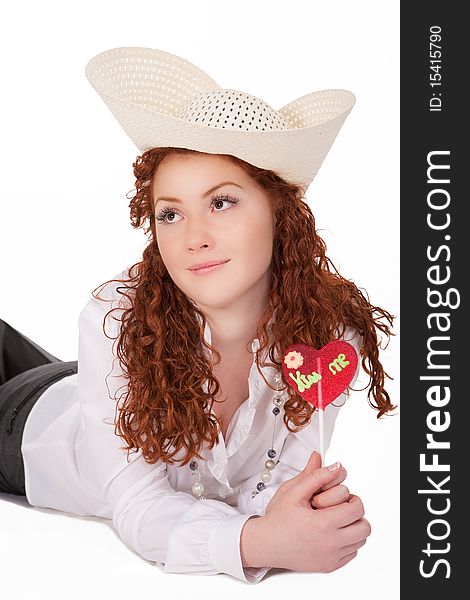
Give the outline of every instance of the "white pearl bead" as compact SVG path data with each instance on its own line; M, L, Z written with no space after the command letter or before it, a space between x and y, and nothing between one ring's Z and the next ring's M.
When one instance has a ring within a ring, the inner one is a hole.
M276 463L273 460L269 459L267 461L266 459L265 465L266 469L270 470L274 469Z
M197 496L201 496L202 495L204 491L204 485L198 482L193 484L192 489L193 494Z
M191 475L192 475L193 482L198 482L201 480L202 476L200 472L194 471L193 471Z
M267 483L272 479L272 475L270 471L270 470L265 469L260 475L260 478L263 483Z

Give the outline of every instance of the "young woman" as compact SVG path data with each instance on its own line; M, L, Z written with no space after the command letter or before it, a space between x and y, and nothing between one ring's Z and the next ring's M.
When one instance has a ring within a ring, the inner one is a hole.
M281 370L285 347L297 342L319 348L339 338L352 343L369 378L369 401L380 417L394 408L384 387L385 374L379 359L379 333L390 336L391 314L369 303L359 289L333 268L304 195L352 104L349 92L328 93L329 113L317 97L299 99L312 122L301 121L299 105L282 112L242 92L222 89L189 62L154 49L121 49L105 52L89 63L87 75L142 152L134 164L136 192L130 203L131 224L136 228L147 224L148 243L140 260L95 290L79 316L79 360L64 364L4 321L0 321L0 491L25 495L31 505L111 519L122 540L143 557L163 565L166 572L227 573L249 583L259 582L272 567L311 572L335 570L353 559L371 531L360 499L342 485L347 473L341 465L322 466L318 452L320 431L315 409L284 382ZM324 410L325 448L330 442L336 417L347 396L346 392ZM219 125L199 122L210 118L212 106ZM302 153L296 150L301 139L307 145ZM156 102L152 110L144 92Z

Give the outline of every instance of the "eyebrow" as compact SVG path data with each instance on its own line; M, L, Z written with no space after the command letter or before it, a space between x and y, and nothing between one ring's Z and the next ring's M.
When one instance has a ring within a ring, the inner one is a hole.
M203 200L205 198L217 189L223 186L228 185L234 185L242 189L244 188L240 185L236 183L228 181L217 184L205 192L202 196ZM167 201L180 203L183 202L179 199L174 197L160 197L156 199L155 205L160 201Z

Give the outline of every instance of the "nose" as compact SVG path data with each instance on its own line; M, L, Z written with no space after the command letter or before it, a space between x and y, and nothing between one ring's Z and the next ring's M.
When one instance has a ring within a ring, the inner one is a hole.
M202 219L192 219L191 222L188 221L186 232L188 249L192 250L196 250L203 247L209 247L213 244L213 239L208 227L203 223Z

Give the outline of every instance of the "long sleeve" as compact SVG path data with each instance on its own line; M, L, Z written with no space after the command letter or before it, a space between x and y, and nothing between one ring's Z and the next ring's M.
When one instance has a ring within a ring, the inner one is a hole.
M123 308L119 301L103 302L92 297L79 314L79 355L78 388L81 424L76 442L76 462L83 483L94 496L103 502L103 516L109 511L114 526L122 541L142 557L161 564L166 572L208 575L226 573L251 584L259 581L268 569L244 569L241 562L240 547L241 529L252 514L242 513L234 507L214 499L197 500L191 494L173 489L169 482L166 464L160 461L150 466L139 453L129 454L129 463L120 437L115 434L113 425L117 398L121 396L127 383L120 368L113 346L119 330L119 310L113 312L107 317L105 330L110 339L104 335L102 328L104 315L113 307Z
M259 473L245 481L240 489L237 506L241 513L264 515L269 502L283 482L294 477L304 469L312 452L320 449L320 440L319 421L315 412L310 424L296 433L289 433L280 452L279 460L272 472L272 479L263 491L251 498L252 491L256 489L256 485L260 480ZM324 447L325 453L330 445L337 416L345 400L343 393L334 404L329 404L324 410ZM359 358L362 339L353 329L347 328L343 339L352 344ZM360 359L355 374L351 383L351 387L356 383L360 370Z

